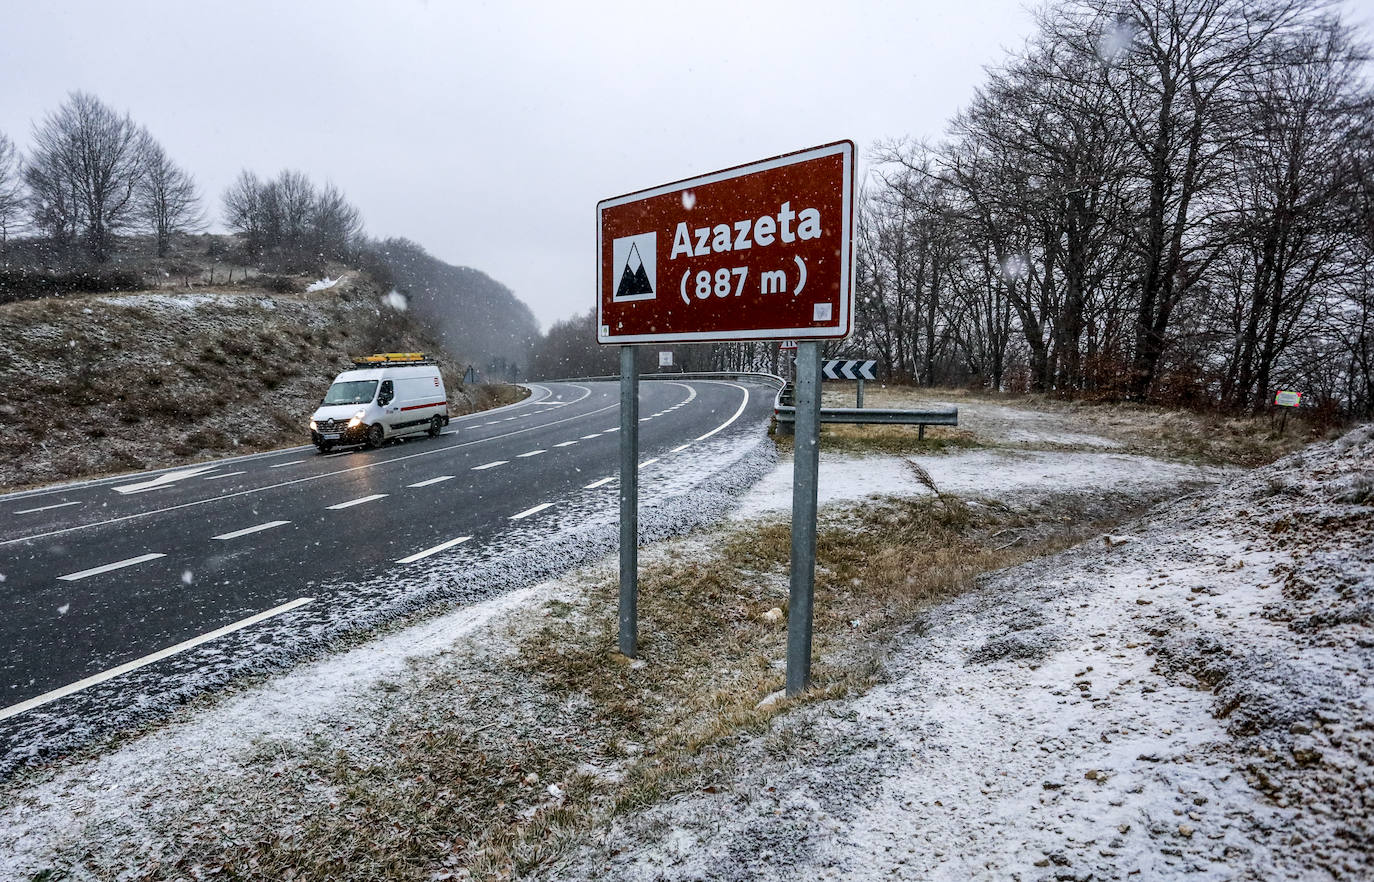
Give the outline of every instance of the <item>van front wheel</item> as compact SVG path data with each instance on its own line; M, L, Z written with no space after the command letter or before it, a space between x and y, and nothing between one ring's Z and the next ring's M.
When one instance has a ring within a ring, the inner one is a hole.
M427 433L429 437L437 437L440 435L443 423L442 422L442 418L438 416L434 416L431 420Z
M381 423L370 425L366 435L366 445L370 448L375 449L382 446L384 438L384 430Z

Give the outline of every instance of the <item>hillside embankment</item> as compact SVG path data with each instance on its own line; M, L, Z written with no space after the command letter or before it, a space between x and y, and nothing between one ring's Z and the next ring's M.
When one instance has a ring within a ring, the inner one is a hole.
M462 386L464 364L438 350L427 330L405 310L405 302L362 273L348 272L323 289L304 277L267 286L245 285L66 296L0 305L0 449L0 490L172 465L305 443L310 439L306 424L334 375L350 366L349 357L379 351L424 351L438 355L449 394L450 414L457 415L509 402L524 394L514 386Z

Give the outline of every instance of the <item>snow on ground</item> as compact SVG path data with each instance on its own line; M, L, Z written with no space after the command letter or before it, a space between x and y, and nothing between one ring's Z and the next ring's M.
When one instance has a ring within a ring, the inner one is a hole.
M980 590L930 612L890 653L887 682L854 700L811 705L779 719L771 732L744 746L738 767L748 770L725 793L688 795L630 816L558 872L557 878L654 879L1156 879L1365 879L1374 874L1374 828L1371 823L1374 692L1374 427L1365 429L1165 507L1132 527L1133 538L1091 543L987 577Z
M994 448L953 455L913 457L929 473L941 491L972 497L991 496L1002 498L1028 493L1073 493L1127 483L1142 490L1150 487L1176 485L1192 481L1216 481L1227 472L1223 469L1195 466L1121 454L1071 453L1007 450ZM822 453L818 497L820 505L856 501L874 495L913 495L926 492L904 461L897 457L832 456ZM792 470L790 460L768 474L743 501L732 517L742 521L773 513L791 513Z

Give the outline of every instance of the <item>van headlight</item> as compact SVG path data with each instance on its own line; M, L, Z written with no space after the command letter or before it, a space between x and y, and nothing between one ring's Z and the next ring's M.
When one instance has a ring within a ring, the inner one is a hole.
M366 411L360 410L351 418L348 424L349 428L355 428L361 424Z
M311 431L316 431L318 428L316 419L311 419L309 423L309 427Z

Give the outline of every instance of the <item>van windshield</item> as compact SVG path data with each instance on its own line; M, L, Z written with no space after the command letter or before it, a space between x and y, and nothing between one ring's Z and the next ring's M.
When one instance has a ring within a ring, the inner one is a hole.
M377 380L336 382L329 389L321 405L339 405L368 403L372 401L377 387Z

